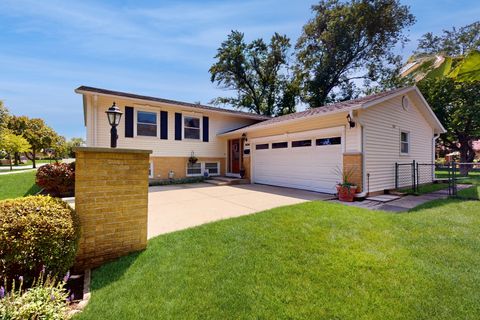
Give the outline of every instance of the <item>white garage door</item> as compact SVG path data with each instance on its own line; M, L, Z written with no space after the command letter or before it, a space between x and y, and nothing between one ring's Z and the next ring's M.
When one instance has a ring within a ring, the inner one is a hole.
M330 129L311 133L305 133L274 138L252 140L253 180L256 183L310 190L319 192L336 193L335 185L340 179L337 169L341 169L343 161L342 152L342 131L338 129L334 130Z

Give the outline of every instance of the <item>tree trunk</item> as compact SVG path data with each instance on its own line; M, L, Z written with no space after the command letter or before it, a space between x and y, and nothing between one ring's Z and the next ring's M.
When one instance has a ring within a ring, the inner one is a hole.
M11 155L12 154L8 153L9 162L10 166L10 171L12 171L13 170L12 163Z
M32 149L32 167L35 168L36 168L36 151L33 147Z
M472 140L468 137L460 137L459 140L460 148L459 146L460 158L460 162L464 164L460 164L460 175L464 176L468 176L469 173L472 168L472 164L465 164L468 163L472 163L475 157L475 153L472 146Z
M15 166L18 166L19 162L20 156L18 152L15 152L14 155L14 162Z

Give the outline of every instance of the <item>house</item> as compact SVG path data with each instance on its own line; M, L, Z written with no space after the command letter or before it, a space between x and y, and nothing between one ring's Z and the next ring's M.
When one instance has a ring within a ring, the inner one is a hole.
M207 169L211 175L239 176L242 168L251 182L331 193L335 193L335 185L340 180L338 169L352 172L351 180L364 192L375 193L395 188L395 163L417 162L433 163L435 159L435 139L445 130L417 88L407 87L278 117L272 118L232 110L82 86L74 91L83 95L83 103L88 146L108 147L110 139L109 126L105 112L114 101L124 114L119 127L118 148L151 149L150 178L166 179L173 172L174 177L201 176ZM198 158L198 162L192 165L188 159L192 156Z

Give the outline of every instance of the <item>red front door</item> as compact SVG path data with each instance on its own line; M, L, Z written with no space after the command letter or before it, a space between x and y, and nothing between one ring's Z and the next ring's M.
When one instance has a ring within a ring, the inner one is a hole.
M229 155L230 173L236 173L236 174L240 173L240 155L241 151L240 144L240 139L229 140Z

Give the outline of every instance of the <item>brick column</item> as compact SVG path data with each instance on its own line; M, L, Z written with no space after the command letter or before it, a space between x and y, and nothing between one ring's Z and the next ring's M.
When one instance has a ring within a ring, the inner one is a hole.
M343 153L343 168L344 172L351 170L353 175L350 178L351 182L355 183L358 187L359 192L363 191L363 172L362 157L362 153Z
M81 236L79 248L74 267L79 270L99 266L106 262L135 251L145 249L147 240L148 202L148 183L149 155L152 151L142 150L79 147L75 149L76 159L75 198L75 209L80 219L81 229Z

